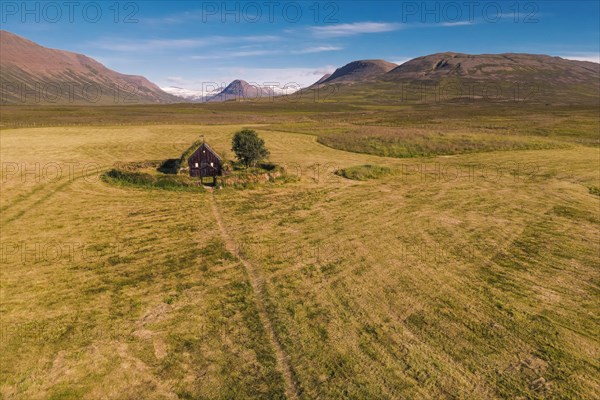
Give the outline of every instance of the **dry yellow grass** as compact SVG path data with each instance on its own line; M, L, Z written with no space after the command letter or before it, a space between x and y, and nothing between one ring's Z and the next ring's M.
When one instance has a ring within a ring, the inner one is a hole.
M177 157L201 132L217 151L228 154L231 136L240 126L170 126L42 128L1 131L2 182L1 357L0 392L4 398L136 398L268 399L285 397L286 383L269 333L261 321L259 302L264 302L265 313L288 361L297 397L304 399L497 398L557 398L594 399L600 391L598 329L598 197L589 193L588 186L598 186L598 148L573 145L563 149L488 153L406 160L343 152L320 145L314 136L278 131L276 126L255 126L271 151L271 161L286 165L290 174L302 176L298 182L263 186L250 190L223 189L210 193L186 193L113 187L98 179L99 172L119 161L139 161ZM360 182L333 175L335 169L365 164L386 166L397 172L382 179ZM236 250L227 249L209 204L213 196ZM251 263L263 285L263 293L256 293L240 257ZM54 163L62 165L63 177L55 180L40 175ZM22 175L23 163L32 170L39 164L38 172Z

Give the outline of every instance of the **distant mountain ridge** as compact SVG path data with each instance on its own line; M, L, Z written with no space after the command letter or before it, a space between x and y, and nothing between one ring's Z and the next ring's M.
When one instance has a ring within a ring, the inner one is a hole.
M316 82L315 81L315 85L321 84L322 83L328 79L328 78L333 74L329 73L327 74L326 74L322 77Z
M349 63L335 70L332 74L327 74L314 84L348 83L361 82L366 80L373 79L386 73L399 66L398 65L384 60L358 60Z
M477 83L488 87L505 86L504 95L514 92L516 96L522 96L521 86L535 86L547 101L590 99L594 101L599 98L600 64L587 61L575 61L552 56L520 53L488 54L475 55L451 52L443 52L415 58L399 65L380 59L359 60L351 62L326 75L303 91L330 87L347 98L366 98L378 101L398 101L406 85L432 85L464 83ZM296 88L281 88L251 84L239 78L225 87L212 90L195 90L177 87L160 88L142 76L121 74L82 54L46 48L24 38L0 29L0 100L2 104L66 104L125 104L240 101L273 97L293 93ZM486 93L477 93L472 98L486 97ZM530 89L528 94L540 95Z
M237 79L233 81L220 92L211 97L206 100L208 102L217 102L235 100L240 100L262 98L267 98L275 96L276 94L273 88L269 87L263 87L256 85L252 85L244 80Z
M0 101L4 104L27 104L48 103L101 104L170 103L180 101L180 99L161 90L158 86L141 76L122 74L106 67L97 61L84 55L67 51L47 48L39 45L27 39L4 30L0 30L0 78L2 91Z
M446 52L419 57L406 62L387 73L383 79L399 80L422 79L434 80L451 77L501 80L521 78L527 78L535 80L546 80L551 79L558 83L580 83L587 82L591 75L597 75L600 64L584 61L575 61L551 56L520 53L487 54L473 55L461 53Z
M267 86L256 84L252 84L240 79L236 79L229 84L215 89L210 85L210 90L205 90L186 89L174 86L162 88L162 90L191 102L211 102L240 101L263 98L270 98L292 93L299 89L296 87L287 87Z
M482 99L498 101L536 101L548 103L600 102L600 63L571 60L551 56L520 53L490 54L473 55L461 53L446 52L433 54L416 58L390 69L388 64L379 63L378 67L364 67L370 60L355 61L339 68L329 77L324 77L305 90L325 90L329 85L334 89L323 93L331 100L335 95L348 101L354 97L359 100L368 98L374 101L403 102L411 101L418 102L457 100L472 100Z

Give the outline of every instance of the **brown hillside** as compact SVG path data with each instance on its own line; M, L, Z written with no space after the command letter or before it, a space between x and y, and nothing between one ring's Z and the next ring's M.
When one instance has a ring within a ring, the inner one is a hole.
M122 74L108 68L90 57L72 52L47 48L7 31L1 30L0 35L0 60L2 88L2 103L9 104L54 103L162 103L175 102L177 98L162 91L158 86L141 76Z

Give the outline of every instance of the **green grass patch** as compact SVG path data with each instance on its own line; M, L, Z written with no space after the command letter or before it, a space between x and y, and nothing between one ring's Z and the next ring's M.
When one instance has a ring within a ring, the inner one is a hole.
M556 148L562 145L543 138L533 137L522 138L514 136L483 133L442 132L438 129L431 132L426 132L422 129L377 128L369 127L364 127L341 134L321 134L317 139L319 143L336 149L353 152L371 154L379 156L401 158L424 157L496 151L531 150L536 150Z
M336 174L345 178L353 180L357 180L362 181L382 178L393 174L393 170L391 168L375 165L366 164L366 165L355 166L342 169L336 171Z
M593 195L598 196L600 197L600 187L594 186L589 186L588 189L589 193Z
M239 163L235 163L230 174L218 178L222 186L238 189L252 189L261 184L278 184L285 183L296 182L300 179L296 176L288 175L284 167L271 163L266 163L260 164L254 167L242 167Z
M198 182L186 176L178 175L153 175L148 173L129 171L118 169L112 169L102 175L102 178L105 182L124 186L130 186L142 188L170 190L193 191L203 192L204 188Z
M203 141L201 140L196 140L190 147L183 152L180 158L179 163L180 166L186 166L188 162L189 157L202 145Z

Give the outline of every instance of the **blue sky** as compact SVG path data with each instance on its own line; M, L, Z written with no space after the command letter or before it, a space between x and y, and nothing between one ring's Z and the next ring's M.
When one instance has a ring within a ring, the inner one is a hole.
M2 1L2 28L49 47L84 53L120 72L143 75L160 86L176 86L198 90L212 82L222 84L237 78L260 84L277 82L281 85L294 82L303 87L317 80L325 73L354 60L379 58L398 63L423 55L446 51L473 53L521 52L553 55L599 62L600 44L600 1L435 1L431 2L415 1L267 1L251 2L191 1L76 2L72 7L62 1L38 2Z

